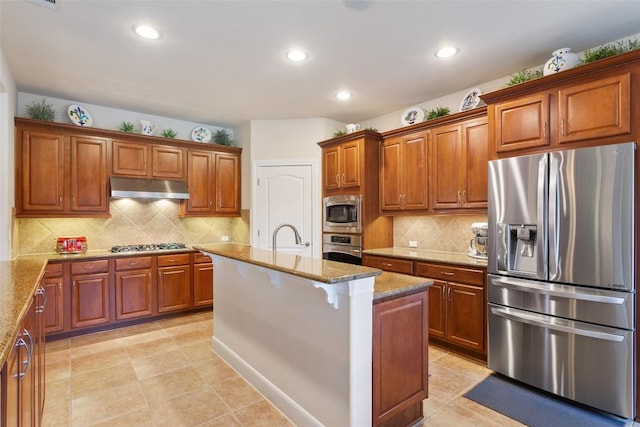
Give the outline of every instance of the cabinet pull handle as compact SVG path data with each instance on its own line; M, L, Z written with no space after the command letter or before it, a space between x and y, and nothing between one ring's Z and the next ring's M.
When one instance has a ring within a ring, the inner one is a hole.
M336 174L335 183L338 184L339 184L340 180L339 182L339 174Z
M346 183L345 175L343 172L342 177L342 183Z
M462 193L462 200L463 204L466 204L467 201L466 196L466 190L463 190Z
M564 136L565 136L564 123L565 121L563 117L561 120L561 135Z
M42 304L36 307L36 313L43 313L45 309L47 302L47 295L46 291L43 287L39 287L37 291L36 290L36 295L41 295L42 297Z
M62 202L62 196L59 196L59 203L61 206Z
M394 264L390 263L387 263L383 262L382 265L383 266L388 267L390 267Z
M454 276L455 273L451 272L441 271L441 274L448 276Z
M547 139L547 122L544 122L543 125L543 138Z
M14 378L22 379L26 374L27 369L30 362L29 357L29 353L28 346L25 340L21 337L19 338L18 338L16 342L15 347L19 348L20 347L24 347L27 351L27 360L23 362L24 366L24 370L21 370L20 365L18 365L18 373L15 375L13 375L13 379Z
M460 205L461 203L461 193L458 189L457 194L457 205Z
M137 262L130 262L129 264L130 266L134 266L138 264Z
M209 201L209 207L213 206L212 205L212 201L210 199Z

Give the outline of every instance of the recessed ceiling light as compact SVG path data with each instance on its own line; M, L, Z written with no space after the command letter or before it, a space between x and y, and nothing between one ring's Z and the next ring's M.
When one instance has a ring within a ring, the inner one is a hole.
M297 62L307 59L307 55L304 51L298 50L292 50L288 52L287 53L287 58L292 61Z
M454 55L458 52L458 49L454 47L445 47L440 49L436 52L436 56L440 58L445 58L450 57Z
M159 33L157 30L150 26L144 25L139 25L134 27L134 31L141 37L142 37L146 39L154 40L159 38Z
M351 98L351 93L347 91L341 91L336 94L336 98L340 100L347 100Z

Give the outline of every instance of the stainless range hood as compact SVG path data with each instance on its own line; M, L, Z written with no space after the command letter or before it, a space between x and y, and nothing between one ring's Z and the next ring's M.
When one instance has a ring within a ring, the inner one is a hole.
M127 198L186 199L190 198L186 182L177 180L151 179L110 176L111 192L111 197L120 198Z

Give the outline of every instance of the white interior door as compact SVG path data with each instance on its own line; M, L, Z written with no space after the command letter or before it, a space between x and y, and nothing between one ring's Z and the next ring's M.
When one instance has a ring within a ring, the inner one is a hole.
M289 252L310 257L314 257L314 211L317 205L314 200L313 181L314 165L310 163L300 164L266 164L256 165L255 170L254 192L255 200L252 218L252 245L264 249L272 249L273 245L272 241L274 229L282 224L290 224L298 230L304 243L308 242L308 245L296 245L294 232L289 227L283 227L278 231L276 244L277 250Z

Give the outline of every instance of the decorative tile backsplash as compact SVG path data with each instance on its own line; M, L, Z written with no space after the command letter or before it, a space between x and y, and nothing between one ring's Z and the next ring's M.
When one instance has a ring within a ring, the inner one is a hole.
M111 218L23 218L17 219L18 254L45 253L55 251L56 237L67 236L87 236L89 250L108 249L116 245L143 244L166 242L181 242L188 245L220 242L223 236L229 236L231 242L249 243L249 211L243 211L241 217L227 218L178 218L179 201L160 199L112 199L110 206Z
M470 240L474 237L470 225L475 222L487 222L487 215L440 215L436 216L406 217L394 217L394 247L409 248L409 241L416 241L419 249L464 253L468 252Z

